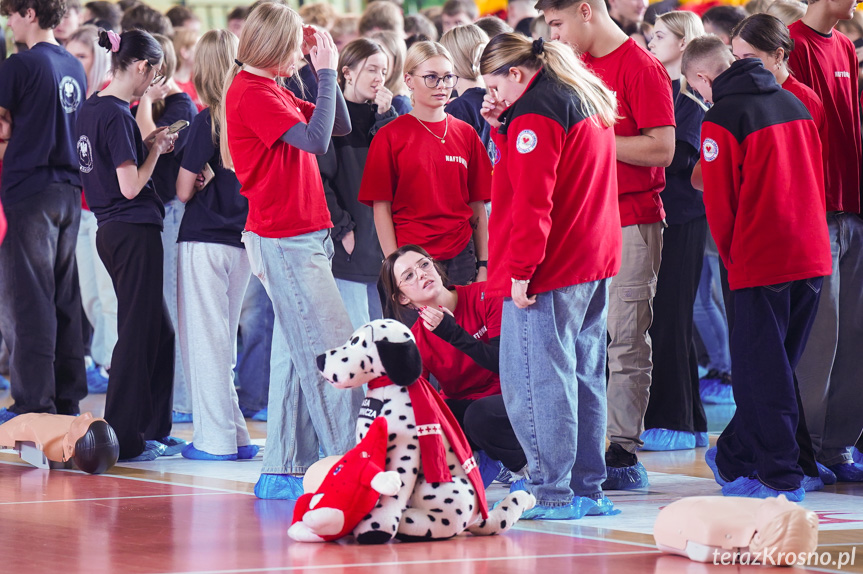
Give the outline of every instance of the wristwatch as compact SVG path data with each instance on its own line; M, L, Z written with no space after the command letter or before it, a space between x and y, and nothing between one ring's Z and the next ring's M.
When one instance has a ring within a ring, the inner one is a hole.
M488 268L488 262L487 260L483 261L478 260L476 263L476 267L477 271L481 268L483 267Z

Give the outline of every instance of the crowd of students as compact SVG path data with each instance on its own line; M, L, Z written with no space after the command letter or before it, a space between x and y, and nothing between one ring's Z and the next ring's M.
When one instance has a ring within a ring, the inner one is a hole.
M706 458L725 494L763 497L784 493L794 501L837 480L861 482L858 367L853 354L863 343L863 222L861 215L861 136L856 45L835 27L854 18L855 0L751 2L746 8L714 7L700 17L669 4L608 0L510 0L508 21L479 15L471 0L455 0L406 18L397 3L371 2L362 15L339 15L326 3L306 4L298 12L274 0L230 11L227 29L205 32L190 9L175 6L165 16L142 3L1 0L18 50L0 65L0 202L0 332L8 352L13 405L0 410L0 423L28 411L77 415L86 393L107 392L105 417L118 434L121 460L144 461L175 454L202 461L255 458L245 418L268 421L258 498L297 498L304 472L321 457L351 449L362 390L340 391L322 381L314 358L369 320L390 316L411 325L425 365L473 446L486 485L497 479L535 494L538 504L525 518L562 519L614 512L605 492L649 485L637 451L708 447L704 402L736 402L736 413ZM192 443L171 436L172 423L193 422Z

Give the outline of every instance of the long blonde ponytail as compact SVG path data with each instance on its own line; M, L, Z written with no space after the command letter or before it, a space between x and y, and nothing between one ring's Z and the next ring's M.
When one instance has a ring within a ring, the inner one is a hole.
M573 90L582 103L584 116L590 117L607 127L613 126L617 119L617 105L615 95L592 73L577 59L571 49L557 41L545 42L541 39L534 42L521 34L505 33L494 37L486 47L480 61L480 70L482 75L506 75L511 67L524 67L533 71L543 68L550 78Z

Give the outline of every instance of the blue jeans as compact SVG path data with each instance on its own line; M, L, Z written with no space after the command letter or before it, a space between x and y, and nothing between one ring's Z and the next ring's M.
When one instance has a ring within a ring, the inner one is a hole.
M824 278L820 301L811 336L796 371L806 417L817 459L824 464L833 465L852 460L849 449L860 437L863 420L860 409L860 392L863 375L859 356L863 348L863 253L863 220L857 214L829 213L827 217L833 263L832 275Z
M563 288L537 295L536 302L526 309L518 309L509 297L503 304L500 370L502 389L508 415L527 459L530 477L527 487L541 506L563 506L571 503L573 496L590 496L601 492L601 485L607 476L604 458L607 411L605 371L606 359L606 339L609 281L605 279Z
M239 324L240 336L242 340L242 355L238 362L237 371L239 379L238 397L241 407L254 411L259 411L267 407L270 376L270 362L273 336L274 320L273 306L261 281L255 276L250 281L243 301Z
M725 373L731 373L731 362L728 327L722 296L720 282L719 259L718 255L705 253L700 280L693 310L693 319L699 335L708 353L710 360L709 368Z
M253 272L262 282L273 304L275 319L273 335L267 430L267 444L264 454L262 474L303 474L319 457L319 447L328 456L344 453L355 445L356 418L363 396L363 389L337 390L323 379L316 367L316 356L331 348L345 344L353 330L331 272L333 247L328 229L288 238L263 238L251 232L243 232L243 239Z
M383 318L382 309L376 283L363 283L336 278L335 281L354 329L356 329L372 320Z
M186 206L176 197L165 204L165 214L162 238L164 257L164 276L163 291L174 333L178 332L178 248L177 240L182 219ZM184 372L180 346L176 344L175 349L173 401L173 411L185 413L192 413L192 407L191 390Z

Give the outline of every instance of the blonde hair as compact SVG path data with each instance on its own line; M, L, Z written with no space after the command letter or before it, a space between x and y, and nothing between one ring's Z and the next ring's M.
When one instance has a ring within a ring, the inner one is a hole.
M298 12L300 16L305 24L317 26L326 30L330 30L335 23L338 17L338 13L332 5L326 2L317 2L309 4L305 4L299 7Z
M367 36L377 30L403 33L404 29L404 17L401 7L389 1L381 1L369 4L360 19L358 26L360 35Z
M403 94L406 90L406 86L404 82L404 68L406 53L406 46L404 41L397 33L390 31L379 31L368 35L368 38L378 42L384 49L392 59L388 72L385 87L395 95Z
M806 12L806 6L795 0L775 0L767 9L765 13L778 18L787 26L803 18Z
M489 41L488 35L476 25L471 25L455 27L446 32L441 39L440 43L448 50L452 57L455 74L464 80L476 81L480 78L479 69L479 61L485 47Z
M543 43L541 52L537 54L534 49L536 43L518 33L505 33L497 36L491 40L484 50L480 63L481 74L503 76L508 74L510 68L522 66L530 70L538 70L542 68L551 79L573 90L581 102L584 115L607 127L613 126L617 119L617 105L615 95L575 57L574 52L568 47L556 41Z
M67 40L67 45L74 41L79 42L87 46L93 53L93 63L87 78L88 87L87 92L87 97L101 89L111 71L111 53L101 48L99 44L99 31L97 27L93 25L83 25L71 34Z
M180 55L183 50L187 50L193 47L198 41L198 34L194 30L183 27L175 28L173 40L173 46L177 60L178 67Z
M684 42L684 47L691 41L696 38L703 37L706 33L702 21L695 13L689 11L677 10L657 16L656 21L661 21L668 29L673 34ZM680 93L697 103L705 112L708 108L704 103L688 89L685 77L680 77Z
M162 79L160 82L163 85L172 79L177 67L177 58L173 46L173 42L169 37L159 34L152 34L153 38L160 44L164 55L161 71ZM165 111L166 105L164 100L154 101L152 108L152 116L154 121L160 120Z
M453 59L450 53L444 46L439 43L428 41L415 42L408 51L405 59L404 70L404 74L411 74L423 63L432 58L440 56L453 63Z
M224 79L237 54L238 40L234 34L226 30L210 30L201 37L195 57L195 68L193 76L194 85L201 102L210 107L212 142L217 146L222 104Z
M285 5L273 2L263 2L251 11L243 27L239 41L236 59L246 65L263 70L286 70L288 61L300 48L302 40L302 21L297 12ZM233 169L233 163L228 145L224 106L220 111L219 122L221 126L220 133L220 148L224 168ZM230 67L225 77L222 93L222 101L224 102L231 85L241 68L235 61Z

